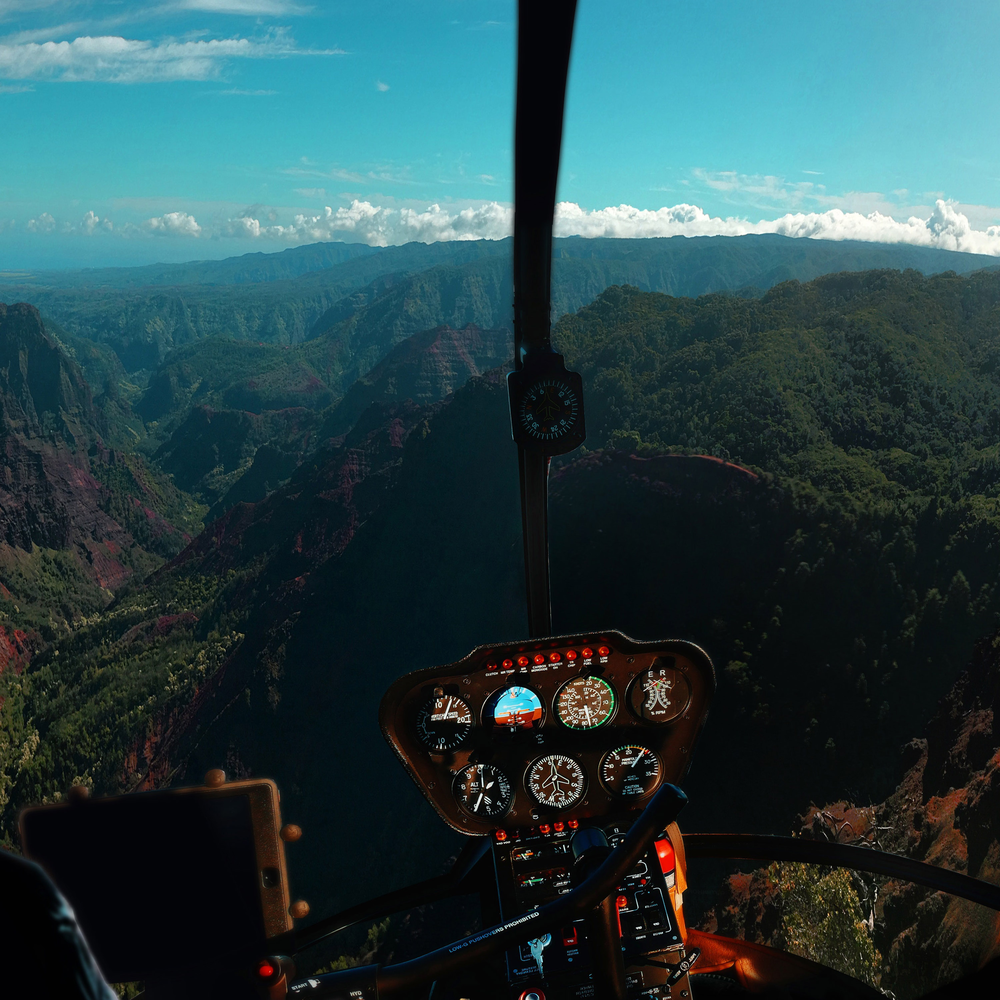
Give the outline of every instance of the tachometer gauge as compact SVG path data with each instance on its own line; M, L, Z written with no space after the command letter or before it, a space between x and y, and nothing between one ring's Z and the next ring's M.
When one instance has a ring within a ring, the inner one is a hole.
M647 795L654 790L659 782L661 770L659 757L647 748L633 745L626 745L609 752L603 758L600 767L600 778L605 788L610 794L627 798L637 798Z
M472 729L473 721L471 709L465 701L456 696L442 694L431 699L421 708L416 717L416 729L419 740L433 751L448 751L456 748L467 738Z
M561 754L551 754L540 758L530 765L526 777L526 785L533 797L542 805L560 809L570 808L582 799L586 786L584 770L580 763L571 757Z
M562 687L557 696L555 704L555 712L560 721L567 727L580 730L597 728L609 720L614 713L616 702L614 690L610 683L597 676L580 676L571 680Z
M485 712L486 722L491 722L498 727L509 729L536 729L542 724L543 710L541 701L536 693L530 689L522 686L513 685L494 694L487 703Z
M630 707L641 720L656 724L668 723L681 714L687 706L690 698L690 687L682 672L674 667L672 658L658 657L650 668L639 674L633 683L629 698Z
M472 815L491 819L501 817L509 810L512 800L511 785L505 774L496 766L488 764L470 764L456 774L453 785L453 793L460 806Z

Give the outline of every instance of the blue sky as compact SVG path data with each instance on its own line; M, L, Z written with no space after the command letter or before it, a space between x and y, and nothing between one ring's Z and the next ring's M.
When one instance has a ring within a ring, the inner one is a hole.
M511 226L515 3L501 0L150 0L0 0L0 269L222 257L328 239L381 243L507 235ZM565 135L557 231L587 235L686 235L771 231L800 236L898 240L1000 255L1000 5L995 2L727 2L580 0Z

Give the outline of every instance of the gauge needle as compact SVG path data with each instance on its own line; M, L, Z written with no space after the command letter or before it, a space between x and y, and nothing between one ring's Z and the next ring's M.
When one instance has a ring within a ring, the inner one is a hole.
M586 719L587 725L589 726L591 722L591 715L590 711L589 706L585 705L584 708Z
M629 766L630 769L634 768L635 766L645 754L647 751L642 749L635 757L632 762Z
M477 801L472 811L474 812L478 812L480 806L484 798L485 792L481 792Z

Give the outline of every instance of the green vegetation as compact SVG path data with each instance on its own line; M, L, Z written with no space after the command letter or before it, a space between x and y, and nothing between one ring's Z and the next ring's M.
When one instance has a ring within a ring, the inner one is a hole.
M173 578L168 585L153 583L123 596L111 609L77 618L70 633L59 637L33 662L29 672L0 674L3 726L0 744L0 811L3 841L15 844L16 808L21 803L58 801L72 783L86 783L105 790L126 790L150 779L160 742L172 723L212 679L220 666L243 640L234 594L238 581L233 573L222 577L184 576ZM170 776L155 774L157 782Z
M775 288L758 301L715 296L689 301L642 294L633 288L609 289L593 305L560 322L553 336L570 363L582 369L587 384L589 447L628 445L649 451L680 448L690 453L703 452L806 480L819 490L860 496L898 498L908 493L960 497L970 493L995 493L1000 487L1000 383L996 376L1000 353L1000 276L985 271L967 278L944 274L928 279L910 271L832 275L803 286L793 282Z
M882 957L876 948L854 882L855 875L844 869L825 869L797 863L774 863L767 868L765 877L771 888L780 894L780 914L777 927L769 939L773 946L830 967L877 988L880 982Z

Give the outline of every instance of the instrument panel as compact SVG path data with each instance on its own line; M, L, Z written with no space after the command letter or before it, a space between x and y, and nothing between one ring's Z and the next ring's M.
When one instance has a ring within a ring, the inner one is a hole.
M449 826L469 835L536 826L574 827L581 819L622 815L642 807L663 781L678 783L689 767L692 749L706 716L716 682L711 661L700 647L685 641L638 642L617 631L480 646L458 662L411 673L396 681L383 698L380 710L381 730L420 789Z

